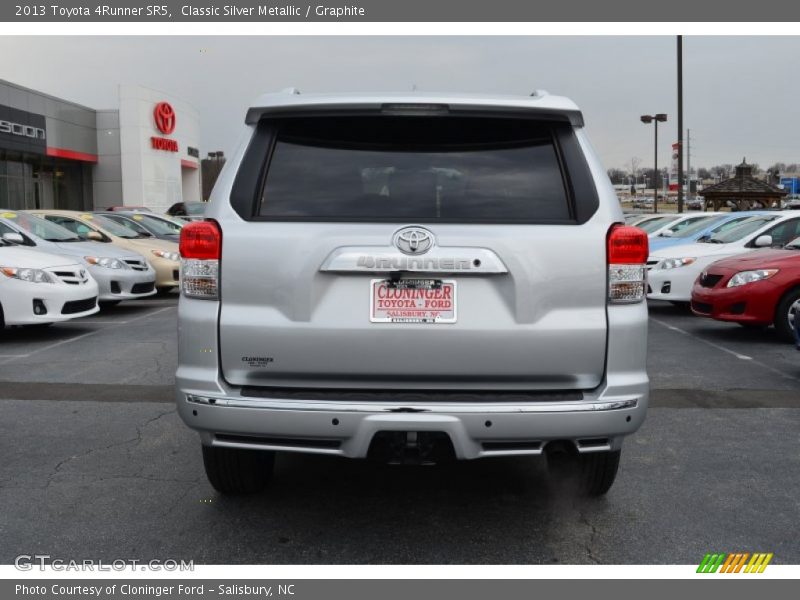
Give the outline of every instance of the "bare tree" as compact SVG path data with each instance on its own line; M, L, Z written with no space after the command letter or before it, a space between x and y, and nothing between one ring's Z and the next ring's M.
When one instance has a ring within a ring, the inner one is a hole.
M629 167L629 172L631 176L636 177L639 171L639 167L641 163L641 159L637 157L631 157L631 158L627 166Z
M607 172L612 184L617 185L625 183L626 178L627 174L624 170L616 168L610 168Z
M711 167L710 171L713 176L721 179L725 179L730 178L733 172L733 165L725 163L727 164L717 165Z

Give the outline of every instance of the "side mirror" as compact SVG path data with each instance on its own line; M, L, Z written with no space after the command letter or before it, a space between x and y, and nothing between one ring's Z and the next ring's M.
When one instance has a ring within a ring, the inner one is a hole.
M710 234L705 234L701 236L700 236L697 241L699 242L703 242L708 240L709 238L710 240Z
M660 236L669 238L673 236L674 235L672 231L668 229L667 229L660 234Z
M760 235L754 242L754 246L760 248L767 247L771 247L773 243L773 239L771 235Z
M21 234L14 232L15 233L8 232L10 233L4 233L2 237L4 241L15 244L19 244L21 245L25 243L24 239Z
M90 231L85 234L86 239L94 241L103 241L103 237L99 232L95 231Z

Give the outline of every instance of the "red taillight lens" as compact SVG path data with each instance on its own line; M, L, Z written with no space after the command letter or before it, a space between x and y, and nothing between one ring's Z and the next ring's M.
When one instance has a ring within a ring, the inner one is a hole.
M181 257L185 259L212 260L219 260L221 253L221 232L217 223L210 221L195 221L187 224L181 230L179 247Z
M608 264L645 264L649 254L648 236L646 232L636 227L616 224L610 228L607 240L607 248Z
M219 262L221 254L221 232L218 224L213 221L196 221L186 225L182 228L179 247L181 256L181 288L183 295L187 297L208 300L219 300Z
M612 304L629 304L643 302L646 292L646 270L645 266L649 252L647 232L635 227L615 224L609 229L607 241L608 279L608 301Z

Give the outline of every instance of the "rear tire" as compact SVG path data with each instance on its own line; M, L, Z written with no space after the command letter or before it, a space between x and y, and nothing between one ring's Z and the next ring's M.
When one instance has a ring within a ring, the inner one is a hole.
M800 318L800 288L795 288L787 293L779 303L776 309L774 324L776 330L781 339L788 342L792 342L795 340L793 326L792 324L795 318Z
M204 466L207 477L214 489L224 495L238 495L255 493L264 489L272 478L274 468L275 452L271 451L213 447L203 445L202 449Z
M580 455L581 462L580 489L582 494L595 497L606 494L615 481L621 455L621 451L600 452Z
M580 454L558 451L547 454L548 470L554 475L569 479L575 486L581 495L596 497L606 494L615 481L621 454L621 450Z

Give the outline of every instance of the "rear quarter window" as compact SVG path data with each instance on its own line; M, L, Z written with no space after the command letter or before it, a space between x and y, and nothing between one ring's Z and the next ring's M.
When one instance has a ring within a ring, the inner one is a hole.
M266 144L255 199L249 201L251 218L263 220L279 220L465 222L534 222L575 223L597 208L597 195L570 124L519 119L446 117L381 117L305 118L262 122L247 154L258 152L259 144ZM235 208L246 209L248 203L238 175L231 198ZM583 205L575 206L576 186L583 190ZM574 163L577 176L566 165L570 159ZM247 168L248 156L241 167Z

